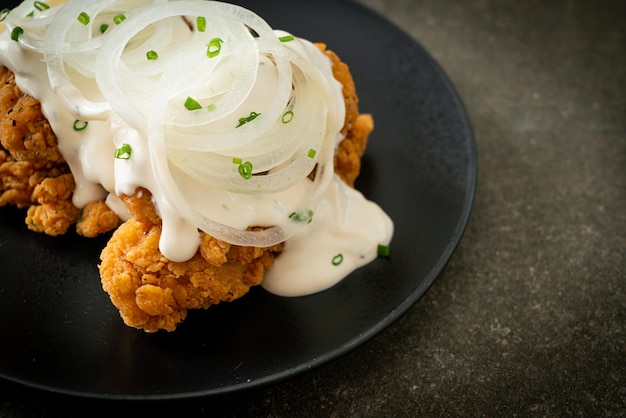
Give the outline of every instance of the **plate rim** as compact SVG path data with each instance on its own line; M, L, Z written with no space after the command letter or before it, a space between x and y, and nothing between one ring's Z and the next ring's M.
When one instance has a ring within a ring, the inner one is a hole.
M170 400L217 396L239 393L281 382L302 374L344 356L367 343L387 329L408 312L427 292L446 267L462 239L471 217L476 194L478 171L478 155L475 136L467 110L458 91L442 67L422 45L417 39L383 16L370 8L352 0L343 0L352 7L357 7L391 31L396 35L408 38L414 48L416 48L429 63L449 93L455 108L459 113L464 135L463 148L467 149L468 165L465 180L465 196L459 218L444 250L439 256L438 260L414 290L406 296L401 303L385 315L371 327L340 345L311 360L256 379L215 388L173 393L138 394L98 393L58 387L48 384L39 383L13 376L0 372L0 378L10 382L47 392L91 399L126 400Z

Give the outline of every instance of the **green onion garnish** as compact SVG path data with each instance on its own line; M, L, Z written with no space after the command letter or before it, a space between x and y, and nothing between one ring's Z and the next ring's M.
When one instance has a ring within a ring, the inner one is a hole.
M292 121L294 114L292 110L285 112L282 117L282 123L285 124L286 124Z
M311 148L311 149L308 150L307 154L308 158L313 159L315 158L317 152L316 150Z
M115 158L120 159L126 160L130 159L132 151L131 145L127 144L123 144L120 148L116 149L115 154Z
M46 10L50 8L46 3L39 1L35 1L34 3L34 7L39 11L41 11Z
M22 28L18 26L16 26L11 32L11 36L10 34L11 39L17 42L20 39L24 32Z
M81 131L87 128L88 124L88 122L87 121L75 120L73 124L73 129L76 131Z
M253 38L259 38L260 36L257 31L254 30L254 29L247 25L245 25L246 29L248 29L248 30L250 34Z
M7 8L0 10L0 22L5 20L9 14L10 14L11 10Z
M33 10L24 17L26 17L30 18L34 17L34 15L35 11Z
M238 164L242 164L242 160L241 158L233 157L233 164L240 165Z
M287 42L291 41L295 39L293 35L287 35L278 38L280 42Z
M390 247L387 245L385 245L379 244L377 248L377 254L380 256L385 256L385 257L389 256L390 252Z
M222 42L224 41L220 38L212 38L207 45L207 51L206 53L209 58L213 58L220 54Z
M249 122L250 122L255 119L262 114L252 111L248 117L244 117L239 119L239 123L236 127L236 128L240 127Z
M107 24L102 24L99 29L101 33L105 33L108 28L109 28L109 25Z
M188 97L185 102L184 105L187 109L191 111L194 110L198 110L202 108L202 106L194 99L190 97Z
M149 50L146 54L148 60L155 60L158 58L158 54L156 51L152 50L150 52Z
M207 106L207 109L210 111L212 111L216 109L218 107L214 104L211 104Z
M240 164L239 165L238 169L239 173L243 178L247 180L251 178L252 176L252 171L253 167L251 163L247 161Z
M335 267L336 266L340 265L343 261L344 257L343 256L341 253L339 253L332 258L332 263Z
M118 25L124 21L125 19L126 21L126 16L122 13L118 13L120 14L115 15L113 19L114 23L117 25Z
M199 32L205 32L206 30L206 18L202 16L198 16L196 22L197 28Z
M312 220L314 212L312 210L308 209L307 210L298 212L293 212L289 215L289 219L297 223L310 223Z
M84 25L88 25L90 21L90 17L86 12L82 12L78 15L77 19L80 23Z

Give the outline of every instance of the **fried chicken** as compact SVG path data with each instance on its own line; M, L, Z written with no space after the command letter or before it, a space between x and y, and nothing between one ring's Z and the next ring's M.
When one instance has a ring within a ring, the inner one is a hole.
M342 84L342 92L346 108L346 114L342 133L346 136L339 145L334 158L335 171L342 180L350 186L354 188L354 183L360 172L362 157L370 134L374 127L373 117L369 114L360 114L358 107L359 100L357 96L353 79L347 64L341 61L339 57L332 51L327 49L325 44L319 43L315 45L331 60L334 78Z
M127 325L151 332L161 330L173 331L180 322L185 319L188 309L206 308L217 303L232 301L245 295L252 286L260 284L266 271L272 266L275 257L283 248L282 244L266 248L245 247L235 246L201 233L201 245L195 256L186 262L172 262L162 255L159 250L161 227L160 219L154 217L154 208L148 190L142 190L134 196L123 196L133 214L137 216L121 225L115 232L101 255L100 271L103 288L109 295L113 303L119 310L122 318Z
M101 255L100 273L103 287L119 310L122 318L127 325L152 332L162 329L172 332L179 323L185 319L188 309L205 308L221 302L232 301L246 294L252 286L260 284L266 271L270 268L282 249L283 244L268 248L242 247L234 246L201 232L201 247L191 260L181 263L173 262L164 257L159 250L161 223L148 191L141 188L134 196L121 196L133 218L126 222L116 231ZM359 114L354 84L348 66L322 44L316 44L331 60L335 77L343 86L343 94L346 105L346 117L342 132L346 138L339 144L335 160L335 172L351 187L360 172L360 159L364 152L368 137L373 128L373 121L370 115Z
M261 283L264 275L283 248L282 244L267 248L243 247L231 245L201 232L201 244L195 256L186 262L174 262L164 257L159 250L161 223L149 191L140 188L134 196L121 196L133 218L120 225L101 254L100 270L102 285L127 325L150 332L161 330L173 331L186 316L188 309L206 308L217 303L232 301L246 294L251 287ZM92 202L80 209L71 204L75 185L72 175L58 148L57 139L36 100L20 91L16 84L12 72L0 66L0 206L11 204L28 209L26 220L29 229L51 235L64 234L74 223L78 233L86 237L92 237L114 229L120 224L120 218L103 202ZM371 115L360 114L354 84L348 66L322 44L316 46L330 58L335 78L342 84L346 110L345 123L342 132L346 138L339 144L335 157L335 171L348 185L353 186L360 170L360 160L373 127Z
M58 147L57 139L45 117L42 113L40 104L37 100L21 91L15 82L14 74L5 67L0 67L0 143L5 150L9 151L16 160L23 161L31 161L37 163L51 163L61 165L65 163Z
M0 66L0 207L10 204L27 209L26 223L29 229L54 236L65 234L72 225L77 223L77 232L83 236L92 237L111 230L118 226L120 221L117 215L102 202L91 202L81 210L73 205L72 198L75 186L73 176L58 147L57 139L41 110L40 104L37 100L22 92L16 84L14 74L5 67Z

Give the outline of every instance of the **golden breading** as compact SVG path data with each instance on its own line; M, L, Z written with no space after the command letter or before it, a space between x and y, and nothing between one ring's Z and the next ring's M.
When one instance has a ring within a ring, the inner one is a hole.
M111 230L120 224L120 218L102 202L91 202L81 211L72 204L72 197L75 186L70 170L59 151L57 139L43 113L39 102L21 91L15 82L14 74L5 67L0 66L0 206L11 204L23 208L28 208L26 223L29 229L54 236L66 233L70 226L81 220L77 225L77 232L82 235L92 237Z
M16 159L8 152L0 147L0 206L4 206L10 204L20 207L27 207L33 204L32 195L37 185L44 179L50 177L55 177L69 172L68 166L38 161L21 161Z
M65 163L59 150L56 136L41 111L40 103L29 95L22 93L16 84L14 74L5 67L0 66L0 142L3 148L8 151L16 160L50 163Z
M117 214L110 209L104 201L93 201L95 202L90 202L80 211L76 228L78 234L89 238L94 237L114 229L119 225L121 221Z
M368 114L360 114L355 120L350 131L342 142L338 146L334 159L335 171L348 186L354 187L354 183L360 172L361 166L361 159L366 147L368 137L374 126L372 117Z
M185 317L188 309L206 308L217 303L232 301L246 294L252 286L260 284L266 271L272 266L276 255L282 251L282 244L267 248L245 247L235 246L219 240L201 232L201 244L195 256L186 262L172 262L162 255L159 249L159 240L161 233L161 220L157 214L149 191L140 188L134 196L121 195L132 218L117 229L101 254L100 272L103 289L108 293L113 304L119 309L121 317L127 325L153 332L163 329L172 332Z
M346 108L346 114L343 128L341 132L345 135L344 139L339 145L334 159L335 171L344 182L354 188L354 183L360 172L361 164L361 158L365 150L368 138L374 127L373 118L368 114L360 114L358 107L359 100L357 96L353 79L349 69L348 65L341 61L333 51L327 50L325 44L316 44L319 49L331 60L334 78L342 84L342 92Z
M70 226L77 221L79 213L79 209L72 204L71 199L75 186L72 174L68 173L54 178L44 178L35 188L31 198L39 204L31 206L28 210L26 221L28 228L36 232L43 232L51 236L55 236L64 234Z
M172 262L159 252L160 225L152 225L129 220L117 229L102 253L100 269L103 289L109 294L112 302L119 310L125 324L151 332L161 329L172 331L186 316L188 309L206 308L217 303L232 301L246 294L252 286L260 284L266 271L273 265L275 254L282 250L282 244L264 249L258 248L233 246L203 234L200 249L192 259L184 262Z

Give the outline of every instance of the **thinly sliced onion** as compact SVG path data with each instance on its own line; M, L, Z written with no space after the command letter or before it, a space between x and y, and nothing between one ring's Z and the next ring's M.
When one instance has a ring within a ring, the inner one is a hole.
M43 40L45 37L45 31L59 9L59 6L39 11L34 6L31 2L25 1L11 11L6 18L4 22L7 26L8 30L11 31L18 26L25 30L19 41L22 46L27 49L37 51L41 51Z
M122 12L131 14L134 9L161 3L165 0L69 0L58 11L47 28L41 47L48 66L48 75L52 86L66 107L78 117L83 118L106 119L108 113L111 109L110 105L104 98L96 85L95 78L96 57L104 41L108 36L109 30L102 34L94 25L100 15L105 14L111 15ZM79 22L77 18L82 12L90 16L90 22L86 25ZM112 21L110 26L115 26Z
M150 166L142 185L137 174L132 183L116 175L115 190L126 190L140 185L149 189L165 225L189 224L219 239L238 245L265 247L285 241L306 224L289 219L288 213L313 212L334 177L333 159L345 115L341 86L334 78L328 57L307 41L296 39L280 43L278 33L256 14L241 7L225 3L199 0L69 0L63 7L49 11L34 19L21 43L44 54L50 83L69 110L84 120L101 119L132 128L137 152L150 153L140 165ZM218 191L236 196L273 197L291 195L298 197L275 202L286 215L268 225L233 223L203 207L188 188L182 187L186 183L198 185L203 192ZM24 3L12 12L9 25L25 25L28 6ZM201 16L207 20L206 31L195 30L196 18ZM201 110L190 110L184 106L189 97L200 104ZM118 161L119 173L131 174L133 167ZM114 15L123 12L126 18L119 26L111 22ZM76 19L81 12L87 13L91 20L85 25ZM207 54L208 46L218 41L219 53ZM147 59L147 51L157 52L158 59ZM248 165L243 176L238 163ZM110 24L103 33L99 28L102 23ZM253 226L261 226L261 230L248 230Z

